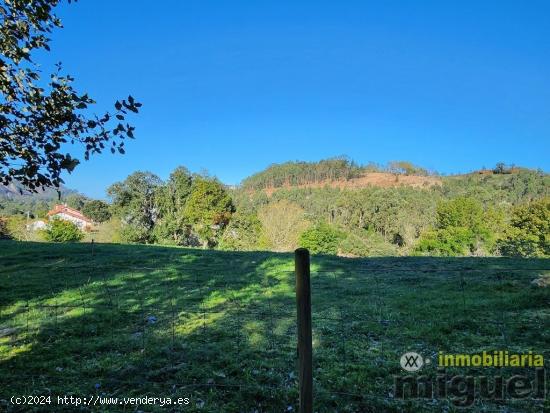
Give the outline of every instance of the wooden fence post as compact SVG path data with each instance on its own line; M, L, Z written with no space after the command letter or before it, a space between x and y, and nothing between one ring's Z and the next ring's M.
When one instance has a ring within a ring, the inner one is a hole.
M297 304L298 355L299 359L299 413L313 413L313 386L312 363L312 337L311 304L310 269L310 262L309 251L304 248L300 248L295 251L296 298Z

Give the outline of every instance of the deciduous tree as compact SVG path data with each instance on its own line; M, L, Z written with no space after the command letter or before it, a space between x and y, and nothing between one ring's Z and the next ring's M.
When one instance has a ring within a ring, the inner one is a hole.
M275 251L291 251L298 246L299 235L310 226L310 222L306 219L304 209L297 205L286 200L277 201L261 208L257 214L262 224L266 237L269 240L271 248Z
M509 227L506 231L503 239L498 242L498 248L503 255L522 256L550 256L550 196L536 201L516 207L513 212L511 222Z
M93 200L86 202L81 210L83 214L91 219L95 222L99 223L103 223L111 218L110 206L106 202L99 200Z
M155 198L156 192L162 183L159 177L149 172L144 172L138 171L127 177L124 181L116 183L110 186L107 191L113 202L113 211L121 218L122 224L122 229L121 236L123 240L131 242L154 242L153 229L158 217L158 211L155 205Z
M234 211L234 207L231 198L221 183L213 179L198 176L194 179L189 197L186 202L183 213L186 220L192 227L194 232L199 235L204 248L212 246L216 244L217 238L222 232Z
M167 183L158 189L155 200L159 214L159 218L155 226L155 235L159 242L167 244L184 245L189 244L189 235L190 227L186 221L184 208L191 192L193 181L193 175L184 167L177 167L171 174Z
M131 96L114 104L114 111L95 116L90 114L89 109L95 102L88 94L77 91L73 86L74 78L62 71L61 63L47 78L32 56L41 49L49 51L50 34L55 29L63 26L53 10L60 0L5 0L0 2L0 167L0 183L7 185L15 179L31 191L50 186L58 187L63 183L62 172L70 172L81 162L75 156L64 152L68 144L79 145L86 160L92 155L108 150L124 154L124 138L134 138L134 127L125 122L128 112L137 113L141 105Z
M335 255L338 251L340 241L344 238L344 234L335 228L325 223L320 223L304 231L299 238L299 244L300 246L308 249L312 254L331 254Z

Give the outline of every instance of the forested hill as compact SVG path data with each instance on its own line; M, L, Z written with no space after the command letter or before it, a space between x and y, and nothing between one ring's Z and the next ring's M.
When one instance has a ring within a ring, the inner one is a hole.
M514 203L524 200L534 199L548 194L550 175L542 171L518 167L508 167L501 163L491 169L483 169L460 175L443 176L406 161L395 161L383 166L372 163L365 165L360 165L345 158L334 158L315 162L288 162L281 164L275 164L243 180L240 189L247 191L262 190L271 196L276 189L321 188L358 189L372 187L388 188L397 187L429 188L436 187L438 191L448 196L473 196L486 201L503 201Z
M357 180L363 178L370 173L385 173L412 176L426 176L430 175L426 169L416 166L409 162L401 161L391 162L386 166L382 166L372 163L365 165L360 165L344 157L323 160L316 162L305 162L299 161L274 164L263 170L243 180L241 188L250 190L257 189L265 189L314 184L321 184L333 182L341 182Z
M237 188L229 188L214 177L192 173L184 167L177 167L165 181L151 172L136 171L122 181L114 183L107 190L111 203L86 198L79 194L72 194L61 198L70 206L84 212L102 225L91 236L103 242L153 243L233 250L259 250L290 251L299 246L308 247L312 252L350 256L410 255L499 255L550 256L550 175L542 171L499 165L489 171L485 169L464 175L440 176L407 162L393 162L384 167L373 165L361 166L342 157L313 163L293 162L273 166L248 178ZM26 214L43 217L57 198L48 198L48 193L17 196L11 189L8 196L0 197L0 224L4 221L4 238L29 239L26 223Z
M415 254L442 255L504 255L543 256L550 255L550 237L548 226L550 219L550 175L542 171L499 165L490 170L484 169L467 174L450 176L431 174L406 162L393 164L383 169L373 169L338 160L310 164L298 162L272 166L244 181L242 186L231 192L238 212L228 226L228 230L221 244L229 249L259 247L250 240L248 245L234 234L247 234L257 227L257 235L252 240L264 235L269 247L278 250L289 250L297 244L314 250L350 256L402 255ZM372 177L386 176L383 185L372 183ZM410 184L411 180L428 182L427 185ZM367 183L362 188L355 183Z

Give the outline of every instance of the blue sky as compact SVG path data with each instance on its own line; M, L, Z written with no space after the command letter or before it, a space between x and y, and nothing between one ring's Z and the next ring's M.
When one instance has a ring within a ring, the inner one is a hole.
M550 3L546 1L344 1L220 1L202 0L153 2L118 0L83 0L57 9L66 27L53 34L52 51L43 61L46 72L53 61L62 61L67 72L77 78L77 87L97 99L96 112L109 108L116 99L131 94L143 103L142 113L134 121L137 139L128 143L126 156L102 155L80 165L72 175L65 176L66 184L91 196L103 197L107 186L136 170L149 170L164 178L179 164L197 172L204 169L231 185L270 164L292 160L314 160L344 154L361 163L405 159L444 173L464 172L501 161L550 170Z

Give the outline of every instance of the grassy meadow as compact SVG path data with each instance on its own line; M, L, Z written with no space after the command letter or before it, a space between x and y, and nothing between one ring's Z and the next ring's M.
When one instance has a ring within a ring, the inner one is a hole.
M297 367L293 255L267 252L230 252L137 245L95 244L58 244L0 241L0 411L85 411L286 412L297 411ZM550 259L442 258L419 257L352 259L316 255L312 259L312 290L315 412L389 412L458 411L449 400L395 400L393 392L393 376L405 374L399 364L401 354L413 350L435 361L437 352L470 353L492 350L544 353L547 362L550 358L550 289L533 286L532 281L550 269ZM8 402L12 395L51 395L123 397L188 397L191 403L186 407L134 406L14 406ZM547 401L508 402L501 404L476 403L469 411L542 412ZM455 368L447 373L514 374L514 369ZM425 367L423 374L436 375L435 365Z

